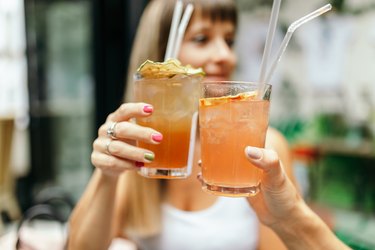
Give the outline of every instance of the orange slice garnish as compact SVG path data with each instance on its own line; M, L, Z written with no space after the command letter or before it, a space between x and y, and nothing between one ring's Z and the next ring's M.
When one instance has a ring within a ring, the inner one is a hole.
M137 75L143 78L153 79L164 78L169 78L173 77L177 75L197 75L204 76L205 74L201 68L193 68L192 66L188 65L183 66L179 60L175 59L170 59L164 62L154 62L150 60L146 60L137 70Z
M209 106L222 104L230 102L241 101L246 101L253 100L255 99L257 95L257 91L253 91L249 92L246 92L242 93L232 96L217 97L207 98L201 98L200 101L200 106Z

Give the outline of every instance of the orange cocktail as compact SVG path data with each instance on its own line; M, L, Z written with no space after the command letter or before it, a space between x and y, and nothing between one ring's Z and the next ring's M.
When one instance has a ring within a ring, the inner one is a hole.
M146 164L146 167L151 168L157 168L160 166L168 166L167 169L175 169L182 168L186 167L188 158L189 146L190 135L192 118L190 114L186 117L191 119L180 120L174 124L172 129L167 127L169 122L155 116L152 121L148 121L144 119L138 119L137 123L143 126L147 127L151 127L163 134L163 142L159 145L153 145L140 142L138 144L140 147L149 149L149 150L153 151L156 156L155 160L153 162Z
M266 85L267 89L265 95L261 98L258 97L258 85L254 83L240 82L206 82L202 84L203 93L199 105L200 136L201 140L201 150L203 189L215 194L230 196L247 196L257 194L259 187L261 170L251 165L245 156L244 151L246 146L264 147L266 134L268 123L269 109L270 85Z
M199 89L199 84L202 78L202 71L196 71L190 72L173 60L173 65L166 63L156 63L151 62L142 68L143 72L142 77L137 77L135 81L135 100L151 104L153 105L154 111L152 115L146 118L137 118L137 124L147 127L153 128L163 134L163 139L161 143L156 145L138 142L138 146L154 152L155 158L153 162L147 163L140 169L139 173L145 177L158 178L186 178L189 174L189 158L192 162L192 154L188 153L193 151L195 142L198 111ZM164 71L166 66L168 70ZM186 71L178 71L182 69Z

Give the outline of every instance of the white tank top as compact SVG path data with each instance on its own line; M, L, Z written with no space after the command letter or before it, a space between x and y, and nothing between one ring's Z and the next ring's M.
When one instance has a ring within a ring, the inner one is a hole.
M197 211L186 211L180 210L165 203L162 208L162 228L160 234L147 238L141 238L131 237L140 249L145 250L216 250L224 249L249 250L257 249L259 223L255 214L244 198L235 198L219 197L213 205L205 210Z

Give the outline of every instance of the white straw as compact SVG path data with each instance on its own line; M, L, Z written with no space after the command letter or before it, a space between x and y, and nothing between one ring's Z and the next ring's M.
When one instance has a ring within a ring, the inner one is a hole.
M179 22L181 17L183 6L182 0L178 0L176 3L173 14L171 26L168 40L166 52L164 59L164 61L165 61L170 58L174 49L176 38L176 36L178 25Z
M332 5L330 4L326 4L326 5L303 17L292 23L289 28L293 32L299 27L303 24L325 13L331 10L332 9Z
M270 69L267 75L266 80L267 84L269 82L281 58L284 53L289 42L295 30L303 24L327 12L332 9L332 8L331 4L328 4L307 15L297 20L290 25L281 45Z
M188 4L185 11L178 29L177 35L174 47L173 52L171 55L171 58L177 58L185 32L186 28L188 24L194 8L192 4Z
M272 46L274 36L277 22L280 9L281 1L282 0L274 0L272 7L271 16L269 26L267 33L266 41L262 59L260 73L259 82L264 84L264 80L266 72L268 61L270 54Z

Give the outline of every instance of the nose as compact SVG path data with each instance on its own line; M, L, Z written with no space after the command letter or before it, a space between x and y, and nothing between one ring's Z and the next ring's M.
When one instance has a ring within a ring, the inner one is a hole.
M221 38L216 40L214 49L213 54L213 61L217 62L218 63L228 63L235 64L236 58L233 49L229 46L225 40Z

